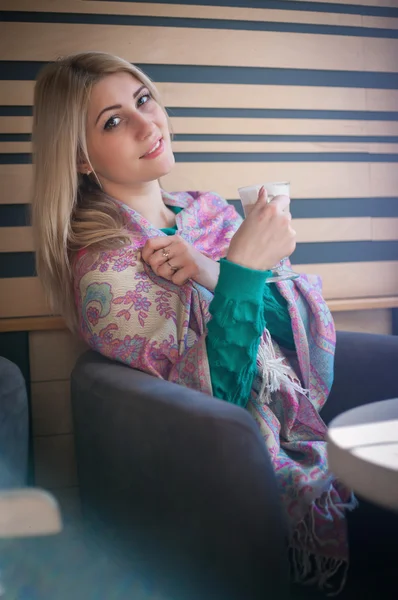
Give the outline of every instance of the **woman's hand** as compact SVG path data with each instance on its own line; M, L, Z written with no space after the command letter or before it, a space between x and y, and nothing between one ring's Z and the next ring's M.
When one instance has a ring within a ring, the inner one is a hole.
M269 270L279 263L282 258L289 257L294 251L296 244L296 233L291 226L290 201L289 197L283 195L277 196L268 204L266 191L263 186L259 192L257 201L249 214L233 237L231 241L227 256L228 260L245 267L257 270Z
M142 250L142 258L152 269L157 275L169 280L178 285L183 285L187 280L192 279L205 287L210 291L214 291L218 280L220 267L218 263L204 255L178 235L172 236L165 236L150 238L145 244Z

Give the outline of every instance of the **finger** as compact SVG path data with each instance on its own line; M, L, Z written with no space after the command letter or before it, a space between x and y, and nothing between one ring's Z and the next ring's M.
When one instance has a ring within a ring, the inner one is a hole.
M153 269L157 275L161 277L170 281L171 281L173 276L175 273L170 267L168 263L166 262L158 267L157 270Z
M186 283L191 277L191 272L189 268L190 267L183 267L180 269L172 275L171 279L173 283L180 286Z
M173 245L168 246L168 247L158 250L151 255L148 261L148 263L151 267L154 270L158 269L172 258L175 257L175 250Z
M260 189L258 193L258 196L256 204L262 205L263 204L268 202L268 194L263 184Z
M175 236L157 236L159 237L154 237L147 240L142 250L142 259L147 263L152 254L153 254L160 249L167 248L172 243Z
M276 206L282 211L286 211L286 210L290 205L290 199L288 196L284 195L278 195L273 198L271 202L274 206Z

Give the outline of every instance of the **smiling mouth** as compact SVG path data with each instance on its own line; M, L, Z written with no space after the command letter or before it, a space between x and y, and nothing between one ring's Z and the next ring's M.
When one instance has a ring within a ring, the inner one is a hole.
M160 138L153 146L150 150L140 157L140 158L144 158L151 155L152 154L159 148L162 141L162 138Z

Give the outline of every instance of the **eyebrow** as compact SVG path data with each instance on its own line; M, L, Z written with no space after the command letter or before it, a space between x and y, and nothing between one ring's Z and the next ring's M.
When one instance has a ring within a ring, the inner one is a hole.
M118 104L117 105L113 105L105 108L101 110L101 111L97 117L96 122L95 120L95 125L97 124L102 114L108 111L122 108L122 105ZM145 85L143 85L134 92L133 96L134 100L144 88L145 89L148 87Z

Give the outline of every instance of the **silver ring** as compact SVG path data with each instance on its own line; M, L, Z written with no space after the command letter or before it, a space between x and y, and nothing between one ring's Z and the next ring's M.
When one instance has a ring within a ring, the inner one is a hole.
M162 254L164 258L168 259L170 255L169 251L167 249L163 248L162 250Z

